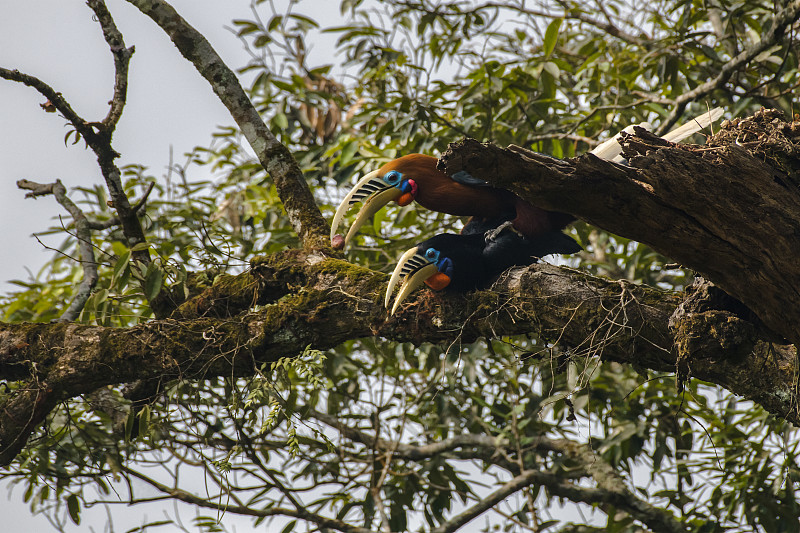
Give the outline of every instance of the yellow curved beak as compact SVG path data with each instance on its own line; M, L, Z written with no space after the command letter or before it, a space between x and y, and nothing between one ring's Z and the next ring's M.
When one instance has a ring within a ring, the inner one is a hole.
M413 291L420 286L430 277L438 272L437 266L418 254L418 248L415 247L405 252L398 262L393 272L389 282L385 296L385 307L388 308L394 288L401 277L405 277L400 287L400 291L395 300L389 315L393 315L401 304L408 296Z
M369 173L359 180L356 184L348 193L338 207L331 224L331 239L333 239L339 226L345 215L354 204L360 201L364 202L355 221L347 233L345 240L345 246L370 217L391 201L396 200L402 195L402 191L395 187L387 185L377 170Z

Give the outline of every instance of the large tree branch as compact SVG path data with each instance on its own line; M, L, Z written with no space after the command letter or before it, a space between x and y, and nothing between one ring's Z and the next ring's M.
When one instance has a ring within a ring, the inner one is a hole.
M193 64L198 71L211 85L212 89L229 111L255 153L262 166L269 174L273 180L292 226L306 249L329 248L328 225L321 215L300 168L289 150L278 141L263 121L240 84L234 72L230 70L203 35L189 24L164 0L128 0L161 27L168 35L183 56Z
M400 342L468 343L482 337L536 333L546 340L560 343L575 357L599 357L661 371L674 371L678 362L675 333L668 327L669 320L681 301L679 294L591 276L579 271L540 264L509 272L491 290L462 295L440 295L424 291L392 318L387 317L382 301L387 276L342 261L292 251L256 259L252 272L238 276L237 283L227 283L231 305L226 307L224 294L212 286L216 310L194 318L160 320L130 328L111 328L70 324L0 324L0 379L25 382L28 392L7 395L0 414L0 462L6 464L14 458L33 431L57 403L104 386L151 379L202 379L214 376L252 375L260 364L302 351L309 345L321 350L334 347L346 340L377 335ZM702 312L690 332L694 337L702 327L709 333L684 344L681 361L693 376L719 384L762 405L768 410L797 423L800 418L794 408L794 351L758 339L756 327L724 311ZM258 311L235 313L256 303L263 305ZM208 300L206 293L196 296L195 301ZM245 299L236 292L247 286Z
M513 191L542 208L566 212L609 231L648 244L661 253L697 271L750 308L769 328L796 343L800 341L800 264L796 259L797 242L800 235L800 149L800 124L780 121L780 112L763 111L748 119L725 124L708 148L665 146L664 142L643 132L624 141L629 166L615 164L589 155L563 161L527 152L507 150L469 140L452 146L441 158L440 167L451 175L461 170Z

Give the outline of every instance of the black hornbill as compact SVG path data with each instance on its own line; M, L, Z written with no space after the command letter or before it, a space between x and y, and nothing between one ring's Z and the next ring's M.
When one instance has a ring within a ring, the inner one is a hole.
M389 282L385 297L385 304L388 309L394 287L403 278L399 293L389 314L394 313L405 298L415 289L424 283L433 289L463 292L484 286L491 280L512 266L527 265L546 255L557 253L570 254L581 250L580 244L557 229L546 232L534 238L526 238L512 231L504 231L488 239L484 234L488 230L501 225L509 219L503 217L489 221L471 221L460 234L439 234L420 243L415 247L405 252L398 262Z
M427 209L459 216L469 216L486 219L491 219L513 213L510 222L514 229L524 237L533 238L561 229L574 220L572 215L544 210L534 206L509 191L493 187L463 171L451 177L436 168L437 158L421 154L410 154L389 162L365 176L351 189L337 209L332 223L331 238L333 243L339 225L350 207L360 201L364 202L356 219L345 236L342 247L348 243L362 225L375 213L392 200L403 206L415 201ZM663 136L666 141L678 142L707 126L721 116L723 109L717 108L692 120ZM590 152L599 158L622 162L618 134L598 146ZM639 125L649 130L649 124L643 123ZM632 132L632 125L623 131Z

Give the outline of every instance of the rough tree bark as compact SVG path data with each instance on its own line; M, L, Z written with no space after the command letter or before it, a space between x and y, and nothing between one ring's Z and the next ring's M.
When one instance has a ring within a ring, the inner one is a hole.
M620 165L588 155L564 161L517 149L505 149L468 140L451 147L441 158L440 167L450 174L463 170L514 192L543 208L567 212L603 229L647 244L667 256L696 271L745 304L772 330L794 343L800 342L800 264L797 245L800 240L800 121L784 122L778 110L763 110L751 118L723 123L721 131L704 147L669 145L645 132L626 138L624 153L630 165Z
M540 264L507 272L488 290L458 296L422 291L394 317L388 317L381 302L387 276L314 251L294 250L254 259L249 273L219 278L215 285L181 305L170 318L123 329L67 324L0 324L0 379L23 383L18 394L10 396L0 410L0 464L10 462L57 403L104 386L144 379L201 379L215 375L250 375L258 365L311 347L324 350L349 339L377 336L404 342L469 343L481 337L534 333L567 349L572 357L597 357L659 371L678 371L720 385L793 422L800 422L796 404L796 349L776 341L775 331L793 340L795 323L780 320L798 314L794 289L785 286L797 276L789 239L800 223L800 203L796 201L798 123L781 123L772 112L763 112L748 120L727 124L707 147L658 146L653 138L633 137L626 141L630 167L612 164L590 156L562 161L468 141L453 147L442 160L447 171L462 169L510 187L548 209L562 209L617 233L639 238L700 271L746 303L769 328L765 328L744 306L702 283L683 294L592 276L577 270ZM675 193L684 182L686 194ZM770 206L770 213L753 206Z

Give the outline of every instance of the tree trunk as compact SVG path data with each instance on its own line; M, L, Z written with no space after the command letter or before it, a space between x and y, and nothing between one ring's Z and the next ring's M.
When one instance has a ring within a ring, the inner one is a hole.
M566 212L606 230L643 243L699 273L750 308L772 330L794 343L800 342L800 194L800 121L785 123L779 110L762 110L754 116L743 120L726 121L705 147L671 145L641 130L622 141L628 165L617 164L588 155L561 161L513 147L505 149L468 140L451 146L440 160L440 168L451 175L462 170L498 186L510 189L535 205L549 210Z

